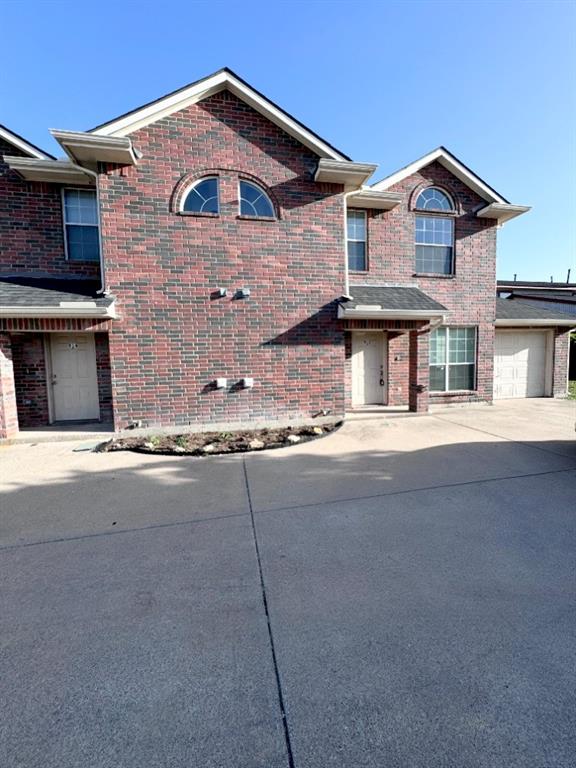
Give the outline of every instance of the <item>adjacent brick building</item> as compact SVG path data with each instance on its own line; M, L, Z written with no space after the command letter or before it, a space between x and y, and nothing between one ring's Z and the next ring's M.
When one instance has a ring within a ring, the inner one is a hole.
M6 128L0 128L2 163L0 167L0 431L10 438L18 429L62 421L89 420L113 421L116 429L138 426L194 427L299 421L341 416L351 407L405 406L425 412L430 402L493 401L495 338L500 323L519 332L506 331L511 353L502 353L501 370L512 364L511 379L522 378L523 363L513 350L527 333L538 334L542 371L526 373L527 394L564 394L568 320L557 314L498 319L495 290L497 225L528 209L512 205L442 148L373 186L366 185L376 166L352 161L226 69L222 71L86 133L54 131L69 160L57 161Z

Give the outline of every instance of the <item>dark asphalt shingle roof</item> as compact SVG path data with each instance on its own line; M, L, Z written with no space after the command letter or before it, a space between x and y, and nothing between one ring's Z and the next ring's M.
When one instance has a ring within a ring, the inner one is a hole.
M97 307L108 307L114 300L113 296L103 296L96 294L101 285L98 281L79 279L63 279L43 278L24 276L0 276L0 306L13 306L58 307L61 302L73 302L94 301Z
M532 304L516 300L498 298L496 301L496 319L501 320L549 320L553 326L555 320L570 320L575 321L574 316L560 311L541 308Z
M445 307L415 287L397 286L374 286L354 285L349 288L352 300L343 301L343 305L348 309L352 309L359 305L378 305L384 310L435 312L447 312Z
M572 291L549 291L545 292L535 291L521 291L513 290L509 292L515 297L513 298L520 298L551 301L561 301L569 303L576 303L576 288Z

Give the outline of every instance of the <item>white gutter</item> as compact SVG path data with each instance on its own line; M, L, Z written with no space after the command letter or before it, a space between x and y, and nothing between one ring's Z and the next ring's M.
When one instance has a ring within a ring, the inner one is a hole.
M437 320L441 323L445 321L446 315L435 311L427 312L420 310L402 310L384 309L367 305L363 308L353 308L347 309L341 305L338 308L338 318L343 319L347 318L366 319L378 318L385 319L412 320Z
M114 302L107 307L86 306L87 302L77 302L78 307L73 307L74 302L64 302L65 306L54 307L30 306L0 306L0 317L9 318L23 317L32 318L117 318Z
M523 206L508 204L496 203L492 203L477 210L475 216L481 218L487 218L496 219L500 226L513 218L528 212L531 210L531 206Z
M495 325L501 327L511 327L520 326L524 327L528 326L544 326L548 327L555 326L573 326L575 320L557 319L552 318L548 319L505 319L495 319Z

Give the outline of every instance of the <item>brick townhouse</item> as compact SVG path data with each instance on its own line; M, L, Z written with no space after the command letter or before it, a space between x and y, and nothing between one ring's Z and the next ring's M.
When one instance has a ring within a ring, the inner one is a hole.
M52 130L66 157L58 160L4 127L0 132L0 437L11 438L21 429L63 422L109 421L117 431L134 426L194 427L299 421L344 415L348 409L392 405L425 412L431 403L490 401L495 397L562 396L566 390L568 332L574 321L561 313L496 298L496 234L498 226L528 210L506 200L443 147L378 182L368 184L377 166L353 161L226 68L86 132Z

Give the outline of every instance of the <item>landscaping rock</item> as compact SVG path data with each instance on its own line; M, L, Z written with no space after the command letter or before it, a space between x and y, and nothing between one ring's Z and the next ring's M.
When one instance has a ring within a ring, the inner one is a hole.
M316 426L311 425L280 427L269 427L263 429L222 432L187 433L181 434L115 438L98 446L97 451L131 450L160 455L173 455L202 456L237 453L284 447L316 439L321 436L326 436L339 427L339 421Z

